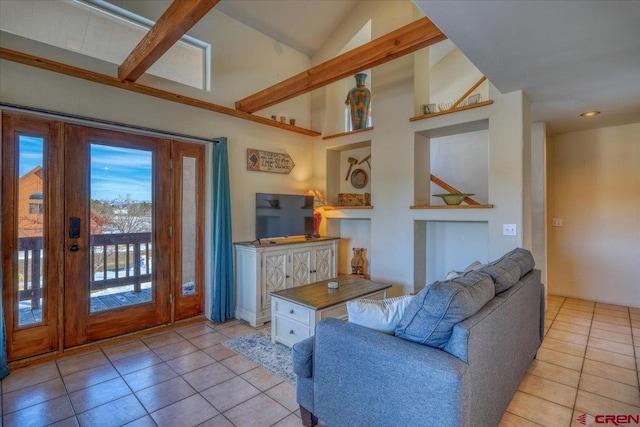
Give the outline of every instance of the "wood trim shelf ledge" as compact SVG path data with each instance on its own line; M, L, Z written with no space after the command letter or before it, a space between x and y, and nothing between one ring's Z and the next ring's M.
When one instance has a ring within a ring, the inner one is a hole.
M412 117L411 116L410 121L414 121L426 119L437 116L449 114L465 110L468 110L493 104L493 100L488 100L476 104L468 105L461 107L452 108L448 110Z
M373 206L323 206L324 210L335 210L354 209L373 209Z
M495 207L493 204L480 204L478 205L418 205L410 206L410 209L487 209Z
M324 140L336 138L344 136L358 133L368 131L373 129L373 127L366 127L368 128L359 129L332 135L324 136L323 139Z

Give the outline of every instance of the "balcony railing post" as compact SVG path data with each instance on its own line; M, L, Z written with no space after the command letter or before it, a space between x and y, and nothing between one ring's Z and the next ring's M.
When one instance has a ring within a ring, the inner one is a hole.
M134 274L135 278L134 287L134 292L138 293L141 292L140 267L141 252L140 251L140 242L136 242L134 245L134 257L133 255L134 263Z

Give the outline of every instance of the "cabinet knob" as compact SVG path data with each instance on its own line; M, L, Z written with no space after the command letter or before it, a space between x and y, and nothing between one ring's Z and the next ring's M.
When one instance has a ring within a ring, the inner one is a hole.
M290 311L290 314L294 314L294 310L292 308Z
M292 336L294 334L294 330L290 330L289 332Z
M284 276L288 279L289 277L290 279L290 275L289 275Z

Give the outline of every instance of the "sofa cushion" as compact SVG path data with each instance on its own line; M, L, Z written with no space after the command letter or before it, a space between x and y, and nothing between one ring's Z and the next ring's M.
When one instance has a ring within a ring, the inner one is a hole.
M312 362L314 346L314 341L313 337L310 337L293 345L292 350L292 357L293 369L296 374L304 378L310 378L312 375Z
M517 262L504 257L486 265L479 270L491 276L491 277L495 283L495 294L505 291L515 284L521 278L520 268Z
M453 326L475 313L495 296L495 285L490 276L481 272L471 271L452 280L444 282L435 282L427 286L414 297L407 308L395 332L396 336L412 341L443 349L450 337Z
M388 334L393 334L408 305L413 297L412 295L406 295L382 300L360 299L347 302L347 309L349 322L370 328Z
M535 266L535 261L530 251L522 248L517 248L512 251L506 254L503 258L507 258L515 262L519 265L520 269L520 277L522 277L531 271Z

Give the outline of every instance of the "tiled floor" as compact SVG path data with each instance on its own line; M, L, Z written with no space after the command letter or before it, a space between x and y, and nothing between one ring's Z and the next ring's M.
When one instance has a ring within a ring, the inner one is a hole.
M2 382L2 410L4 426L156 426L301 426L294 387L223 346L226 339L251 332L252 328L235 320L221 325L205 322L99 350L14 372ZM640 309L609 305L550 296L546 318L546 335L543 345L502 420L501 426L580 426L576 418L583 414L640 414L640 395L638 387L638 364L640 360Z

